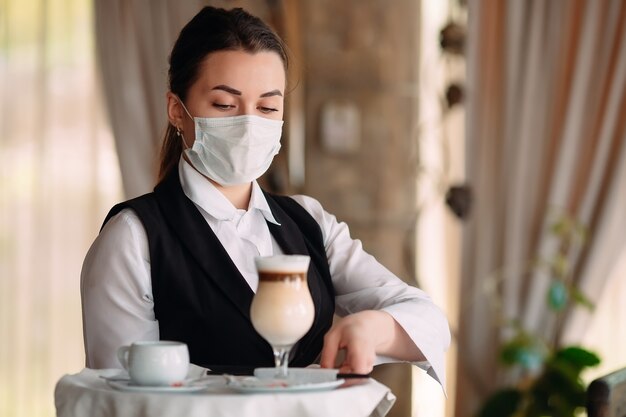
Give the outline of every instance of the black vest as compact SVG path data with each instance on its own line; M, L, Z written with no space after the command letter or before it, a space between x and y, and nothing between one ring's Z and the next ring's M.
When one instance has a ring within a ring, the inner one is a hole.
M134 209L147 231L151 266L151 276L155 316L159 323L160 339L186 342L189 348L191 363L216 369L228 369L232 366L246 368L273 366L273 354L270 346L254 329L251 323L249 313L253 292L193 202L184 195L179 179L178 170L174 169L156 188L153 192L114 206L106 217L104 224L113 216L125 208ZM314 362L321 351L324 335L331 326L334 310L334 293L321 231L316 221L294 199L265 193L270 209L281 227L268 222L269 230L285 254L304 254L312 257L308 275L308 283L315 307L315 318L311 329L300 341L290 361L290 366L306 366Z

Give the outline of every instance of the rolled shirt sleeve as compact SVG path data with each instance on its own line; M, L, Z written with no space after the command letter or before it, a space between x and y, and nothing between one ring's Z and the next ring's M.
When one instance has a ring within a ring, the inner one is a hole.
M319 224L321 228L336 296L336 313L341 316L368 309L387 311L406 332L421 352L424 360L413 363L424 370L445 387L445 353L450 343L450 332L446 317L425 292L402 281L364 250L360 241L351 238L348 227L345 223L337 221L336 217L326 212L318 201L310 197L299 195L292 197L309 212ZM379 356L376 363L390 362L394 359Z

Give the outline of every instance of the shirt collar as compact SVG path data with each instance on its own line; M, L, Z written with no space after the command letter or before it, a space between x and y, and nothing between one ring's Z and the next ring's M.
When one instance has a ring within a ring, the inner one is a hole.
M182 188L186 196L211 216L217 220L232 220L236 215L238 210L214 185L198 172L181 156L179 164L179 176ZM279 225L270 209L264 194L261 189L256 179L252 184L252 188L248 211L254 210L258 210L268 222Z
M266 220L276 225L280 226L280 224L275 218L270 208L264 193L256 180L254 180L252 186L251 198L250 200L249 209L256 209L260 211L263 215Z

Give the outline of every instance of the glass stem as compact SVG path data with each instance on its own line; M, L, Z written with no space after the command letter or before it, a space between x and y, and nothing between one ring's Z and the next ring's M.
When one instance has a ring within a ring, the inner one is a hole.
M276 370L276 377L281 378L286 378L288 375L288 365L289 353L292 347L288 346L281 346L273 348Z

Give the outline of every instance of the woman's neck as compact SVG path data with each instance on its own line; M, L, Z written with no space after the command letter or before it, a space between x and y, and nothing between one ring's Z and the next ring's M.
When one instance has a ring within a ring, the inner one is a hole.
M210 179L207 179L238 209L242 209L247 210L251 199L252 183L249 183L231 186L223 186Z
M203 174L195 168L188 159L186 155L183 155L183 157L191 167L195 170L207 180L211 182L237 209L243 209L247 211L251 197L252 186L252 182L249 183L231 186L223 186Z

